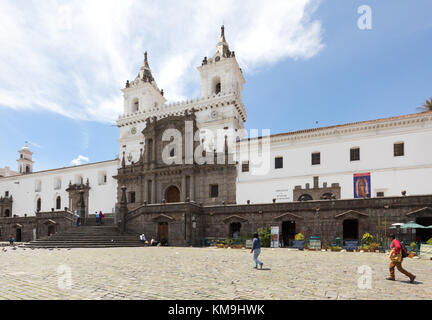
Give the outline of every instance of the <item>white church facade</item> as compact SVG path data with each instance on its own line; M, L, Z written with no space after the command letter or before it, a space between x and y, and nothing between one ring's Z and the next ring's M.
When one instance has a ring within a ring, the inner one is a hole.
M269 171L264 174L254 175L248 153L242 152L235 154L237 170L235 197L237 204L308 201L330 198L339 199L390 197L405 195L423 195L432 194L432 188L429 182L432 177L432 112L423 112L383 119L270 135ZM71 210L76 207L72 185L86 188L88 213L99 211L112 214L117 208L119 187L115 178L122 163L131 164L139 162L147 147L151 149L142 133L148 124L149 119L160 119L194 112L200 133L199 141L206 145L206 150L218 149L207 137L208 132L219 130L230 130L238 135L237 147L251 142L245 135L246 110L242 102L242 91L245 81L234 52L230 51L223 30L213 58L205 58L199 68L201 83L201 97L188 101L168 104L152 75L146 53L143 65L135 79L127 83L122 91L124 96L124 111L117 121L120 133L119 142L120 158L97 163L37 172L29 149L26 145L19 151L18 168L16 172L6 168L0 180L0 217L32 216L39 212ZM154 202L162 202L159 197ZM5 204L5 199L13 200Z

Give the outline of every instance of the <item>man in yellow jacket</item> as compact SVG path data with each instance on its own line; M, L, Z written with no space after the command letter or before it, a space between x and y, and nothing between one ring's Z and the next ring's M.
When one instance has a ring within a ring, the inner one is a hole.
M389 258L391 261L389 268L390 272L390 277L387 278L387 280L395 280L395 267L402 273L408 277L410 278L410 282L413 283L416 277L416 276L403 269L402 264L403 259L402 255L402 251L403 249L399 241L399 240L396 239L394 235L390 235L388 238L390 242L391 241Z

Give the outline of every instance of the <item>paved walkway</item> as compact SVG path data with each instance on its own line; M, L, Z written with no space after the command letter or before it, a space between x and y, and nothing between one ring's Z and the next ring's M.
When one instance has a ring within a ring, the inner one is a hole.
M419 259L408 259L403 263L407 270L417 275L417 283L411 285L400 273L396 272L397 282L386 281L388 261L386 254L372 253L361 253L292 251L285 249L264 249L261 258L265 264L263 271L253 269L252 256L248 250L205 248L153 248L71 249L48 250L44 249L0 248L0 299L229 299L432 299L432 261ZM359 266L368 266L363 269L365 280L360 280L361 288L357 285L361 276L358 272ZM372 270L370 282L367 278L367 270Z

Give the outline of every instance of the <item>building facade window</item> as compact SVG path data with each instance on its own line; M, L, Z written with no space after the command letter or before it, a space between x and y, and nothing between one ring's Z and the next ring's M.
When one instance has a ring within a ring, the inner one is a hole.
M275 160L275 169L282 169L283 167L283 157L276 157Z
M321 157L319 152L315 152L317 153L312 153L312 165L320 165L321 163Z
M5 191L5 197L9 197L9 191Z
M60 190L61 188L61 178L55 178L54 181L54 189L56 190Z
M249 161L244 161L242 164L242 172L249 172Z
M210 185L210 198L217 198L219 195L219 187L216 183L215 185Z
M376 196L379 197L384 197L385 195L385 193L383 192L377 192Z
M39 198L37 199L36 208L37 212L40 212L41 210L41 198Z
M359 161L360 159L360 148L354 148L350 149L350 160L351 162L355 161Z
M107 182L107 173L105 172L100 172L99 175L98 180L98 184L101 185L105 185Z
M404 143L395 143L394 146L394 156L396 157L403 156L405 155L404 150Z
M60 210L61 208L61 198L59 195L56 199L56 210Z
M129 202L131 203L135 203L136 201L136 193L134 192L130 192L129 196L130 200Z
M36 180L38 181L35 181L35 192L41 192L42 188L42 182L40 180Z

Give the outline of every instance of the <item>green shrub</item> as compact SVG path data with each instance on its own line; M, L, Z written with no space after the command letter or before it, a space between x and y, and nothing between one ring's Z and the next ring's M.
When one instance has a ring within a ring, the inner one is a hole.
M432 238L430 238L427 242L427 244L432 245Z
M332 252L333 251L341 251L342 249L342 248L338 246L334 246L330 248Z
M416 246L417 246L415 242L411 242L410 245L411 249L414 250L415 250Z
M269 227L265 228L260 228L259 227L258 232L261 242L261 246L264 247L270 247L271 239L271 228Z

